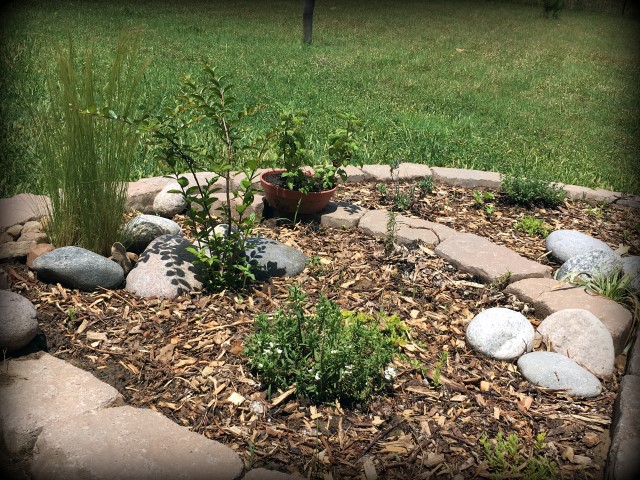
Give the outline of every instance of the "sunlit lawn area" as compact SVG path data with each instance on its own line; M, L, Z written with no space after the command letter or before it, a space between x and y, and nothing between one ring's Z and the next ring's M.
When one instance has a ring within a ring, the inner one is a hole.
M153 59L145 78L143 110L151 112L172 104L183 74L199 74L203 59L233 79L238 97L248 105L267 103L270 109L256 121L261 128L273 119L282 103L309 111L308 130L318 154L338 112L353 112L367 124L362 155L365 163L388 163L395 160L497 171L507 173L534 172L551 180L640 194L639 87L640 83L639 28L637 17L564 11L558 21L543 18L539 7L487 1L394 1L322 0L315 8L313 45L301 44L302 1L117 1L92 2L51 0L25 2L4 12L2 31L0 105L3 122L1 158L3 171L2 196L36 188L38 165L35 131L29 118L29 107L46 102L41 63L51 61L51 48L66 37L68 26L78 47L93 46L98 63L109 63L117 36L126 28L142 25L146 32L142 48ZM135 158L137 176L161 173L152 158Z

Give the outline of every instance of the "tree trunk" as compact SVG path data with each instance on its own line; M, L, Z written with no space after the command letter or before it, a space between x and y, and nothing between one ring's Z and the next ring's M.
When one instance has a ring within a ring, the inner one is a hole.
M303 15L303 40L305 44L311 44L312 40L313 16L315 0L305 0L304 4Z

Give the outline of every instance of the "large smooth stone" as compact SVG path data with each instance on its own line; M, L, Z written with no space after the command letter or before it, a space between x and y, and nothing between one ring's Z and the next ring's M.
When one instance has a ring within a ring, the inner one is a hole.
M540 351L526 354L519 358L517 364L523 375L528 381L540 387L564 391L568 396L583 397L593 397L600 394L602 387L600 381L591 373L566 356L553 352Z
M489 357L501 360L511 360L516 358L532 349L535 333L532 324L520 313L509 309L497 307L485 310L474 317L466 328L466 340L473 349Z
M0 290L0 350L15 351L25 346L36 336L38 326L36 309L29 300L16 293L6 290Z
M122 242L127 250L138 254L143 252L144 250L153 240L162 235L168 234L173 235L183 235L181 227L175 222L169 219L154 215L141 214L133 218L125 225L122 235Z
M136 265L127 276L125 289L143 297L159 297L172 298L189 291L202 289L203 279L202 271L194 264L196 257L186 249L191 243L181 236L167 234L159 237L152 241L141 255Z
M124 272L118 264L100 255L80 247L68 246L58 248L35 259L33 263L33 269L42 281L50 283L59 283L68 288L76 288L87 291L92 291L100 287L111 289L118 288L124 283Z
M623 263L621 257L616 253L612 251L593 250L589 252L577 255L572 257L564 263L558 271L556 278L559 280L569 280L573 275L577 275L578 279L586 280L590 277L609 277L621 271L623 267Z
M187 206L187 202L181 193L169 193L174 190L180 192L180 185L176 182L172 182L163 187L161 191L155 196L153 204L153 209L156 214L167 218L171 218L175 215L184 211Z
M257 268L256 274L256 279L264 280L270 277L293 276L302 272L306 266L307 258L305 254L299 250L295 248L272 239L257 237L247 239L245 243L246 247L245 251L248 262Z
M583 309L565 309L554 313L545 318L538 327L538 331L552 351L565 355L598 377L609 377L613 372L615 355L612 337L605 325L592 313Z
M611 248L605 243L600 240L575 230L560 229L552 232L546 239L546 247L547 251L551 251L551 256L561 263L565 262L576 255L586 253L594 250L611 251Z
M630 256L623 258L623 272L631 277L631 287L635 293L640 293L640 256Z

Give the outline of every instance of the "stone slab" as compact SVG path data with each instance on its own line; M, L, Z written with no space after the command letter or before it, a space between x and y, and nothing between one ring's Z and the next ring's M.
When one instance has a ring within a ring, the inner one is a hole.
M42 351L31 355L5 361L0 372L0 427L7 450L13 454L24 454L30 451L43 428L52 423L66 423L70 417L98 409L122 405L124 399L114 388L99 380L91 374Z
M19 224L23 224L29 221L38 220L40 216L46 214L49 201L48 196L23 193L12 197L0 199L0 232L3 232L13 225Z
M599 318L607 328L611 334L616 355L620 354L624 348L632 325L632 316L631 312L613 300L595 294L589 293L582 287L548 278L531 278L512 283L506 288L504 292L515 294L520 300L532 304L535 309L535 317L542 319L560 310L577 308L587 310Z
M433 177L435 181L443 183L447 185L458 186L468 188L475 188L482 187L499 189L501 182L501 174L497 172L488 172L476 170L471 170L456 168L432 167Z
M179 425L155 411L124 406L99 410L76 416L70 421L59 421L45 426L35 445L31 471L34 480L111 480L115 479L126 480L235 480L242 474L243 465L238 455L228 447Z
M366 181L366 176L362 169L351 165L347 165L344 169L347 175L346 183L357 183ZM342 183L342 178L338 178L338 183Z
M630 350L626 366L625 373L627 375L635 375L640 376L640 340L639 342L637 334L634 342Z
M360 168L364 174L364 180L372 181L387 182L394 180L406 181L409 180L415 180L432 175L432 168L423 164L404 162L398 165L398 168L392 171L390 165L365 165Z
M485 238L474 234L460 233L440 243L435 250L436 254L460 270L478 277L484 281L490 283L502 278L505 274L510 273L509 282L515 282L524 278L541 277L547 277L551 275L551 268L523 257L504 246L494 244Z
M640 432L640 397L638 393L640 389L640 377L633 375L625 375L621 380L616 400L614 405L613 420L611 432L612 441L605 470L605 478L620 480L635 479L640 471Z
M401 215L397 215L394 233L395 241L397 244L407 245L417 241L420 241L432 247L447 239L459 234L454 230L446 226L441 224L420 219L416 219ZM364 233L380 239L386 238L389 213L385 210L370 210L363 215L358 224L358 228Z
M362 207L346 202L329 202L326 208L320 213L315 215L316 219L320 222L321 225L332 228L355 228L362 217L367 212Z

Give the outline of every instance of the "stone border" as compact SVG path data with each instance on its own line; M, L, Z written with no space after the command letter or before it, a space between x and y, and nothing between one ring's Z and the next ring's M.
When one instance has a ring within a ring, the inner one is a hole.
M547 315L577 303L601 318L611 333L617 354L621 352L631 325L631 317L628 311L611 300L603 299L595 305L585 305L581 287L563 288L562 295L557 295L559 282L551 279L551 268L527 259L478 235L457 232L445 225L396 215L396 242L407 245L419 240L433 248L436 254L460 270L476 276L486 282L506 281L511 284L505 290L534 305L537 313ZM128 418L146 417L147 409L134 409L123 405L122 397L116 391L87 372L69 365L48 370L67 371L67 379L51 383L43 391L60 390L72 407L53 404L37 396L43 392L42 383L16 380L0 388L0 401L9 403L0 414L4 443L11 457L21 459L23 469L31 462L34 478L63 478L68 472L55 470L47 452L54 456L61 453L51 445L59 445L61 439L55 435L61 421L67 427L73 418L90 429L100 422L100 411L108 410L109 423L121 421L121 415ZM610 434L612 441L605 469L606 478L629 478L639 469L637 452L640 447L640 401L637 396L640 385L640 344L636 341L630 354L615 404ZM500 173L402 163L394 173L387 165L370 165L347 168L347 182L413 180L428 176L440 183L468 188L499 188L501 177ZM237 453L212 440L203 443L185 427L164 423L161 415L153 414L141 421L143 435L135 439L154 445L166 441L168 432L218 458L223 458L224 468L217 464L212 467L231 480L238 479L243 470L242 463ZM384 210L367 211L357 206L342 202L332 202L329 207L314 218L322 225L332 228L353 228L382 239L387 233L388 212ZM35 219L43 198L24 194L8 199L0 199L0 234L13 225ZM152 177L129 183L128 209L153 214L153 198L172 180L161 177ZM614 203L640 209L640 197L614 192L571 185L562 185L569 198L585 200L590 203ZM7 360L7 370L19 368L32 364L32 370L18 374L18 378L37 378L47 367L47 362L64 362L42 352L25 357ZM246 472L244 479L269 478L275 480L289 480L297 477L263 469ZM164 468L170 462L176 464L176 459L157 449L151 452L151 464ZM91 458L85 458L86 464L76 458L76 467L98 468ZM75 383L82 382L84 387L66 391L64 386ZM131 468L139 468L139 459L133 458ZM40 378L40 382L49 382L55 375ZM157 478L151 468L149 478ZM27 419L21 409L29 410ZM22 398L40 401L24 402Z

